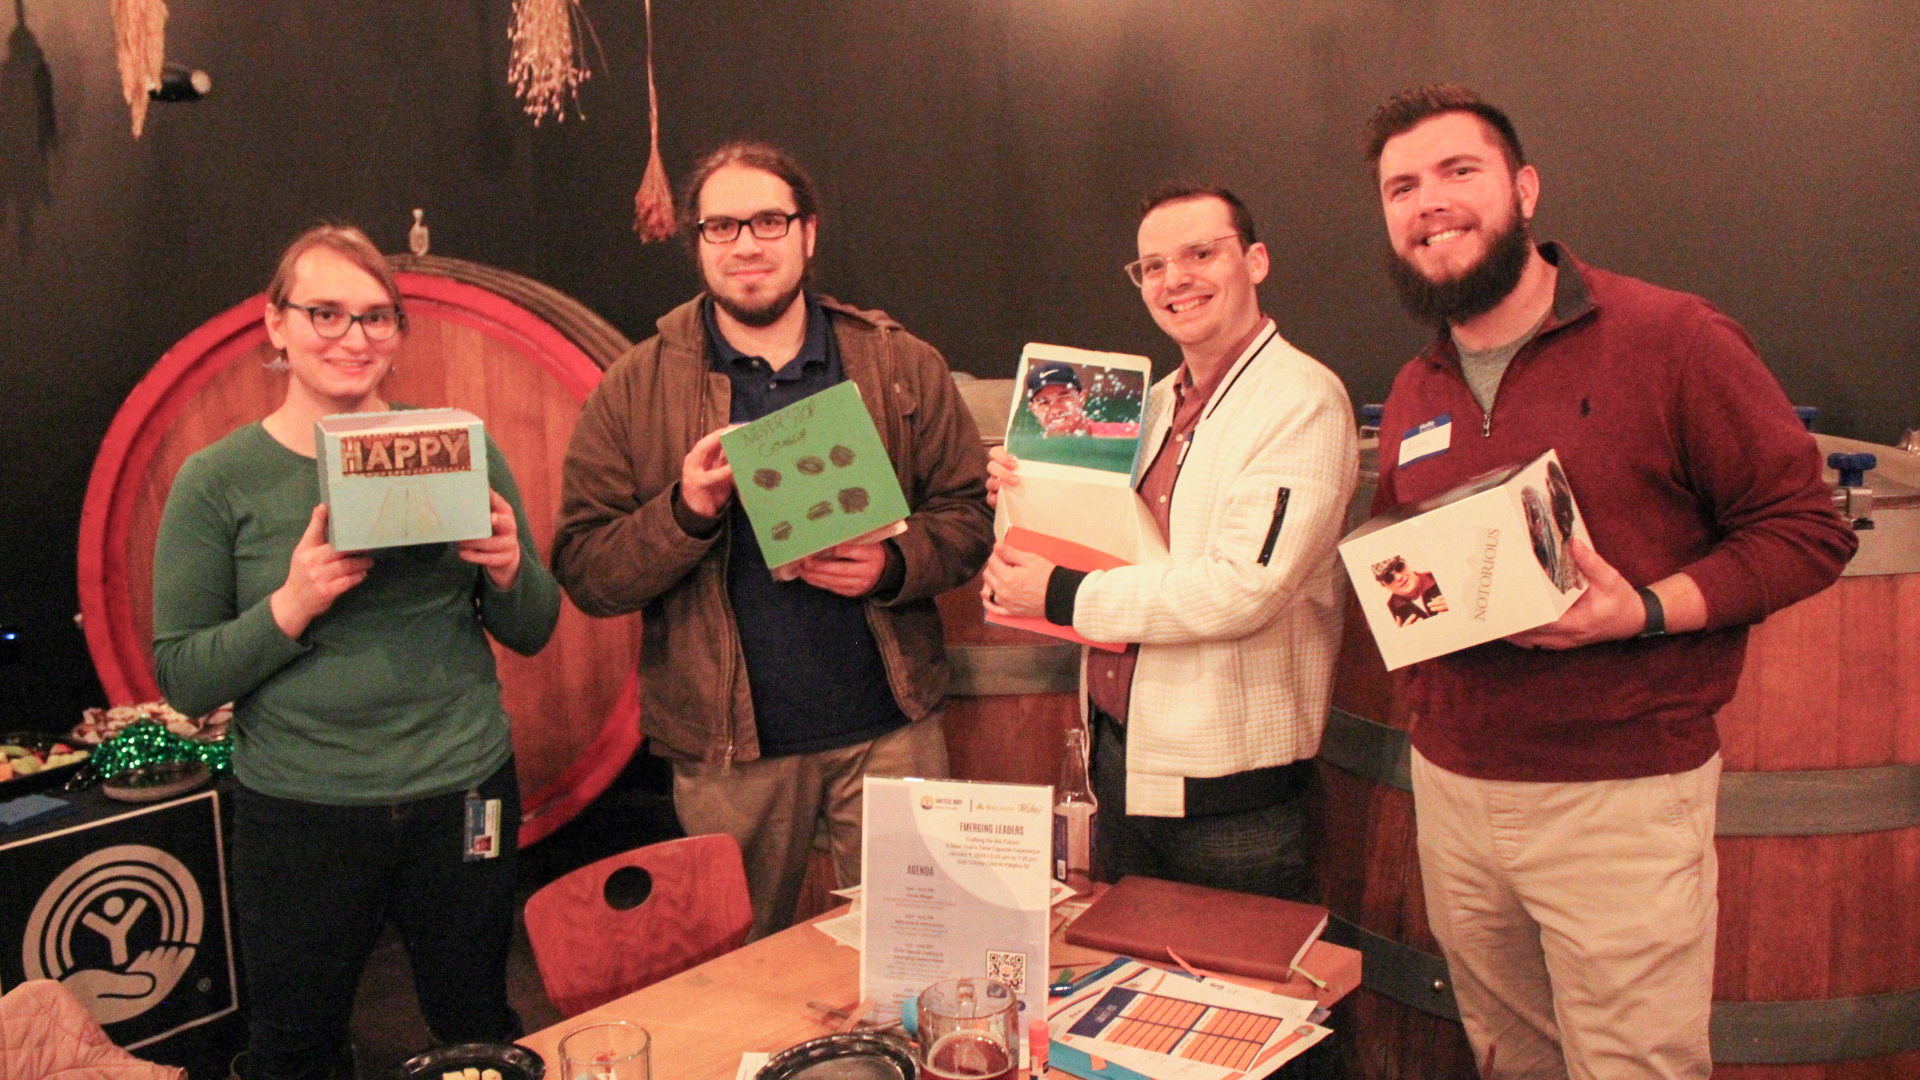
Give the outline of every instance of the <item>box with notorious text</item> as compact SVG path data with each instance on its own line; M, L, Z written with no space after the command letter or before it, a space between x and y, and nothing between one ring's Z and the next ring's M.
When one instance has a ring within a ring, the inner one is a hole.
M1530 462L1493 471L1431 499L1384 513L1351 532L1338 547L1387 669L1391 670L1552 623L1584 593L1585 581L1575 565L1570 540L1592 544L1557 455L1551 450Z

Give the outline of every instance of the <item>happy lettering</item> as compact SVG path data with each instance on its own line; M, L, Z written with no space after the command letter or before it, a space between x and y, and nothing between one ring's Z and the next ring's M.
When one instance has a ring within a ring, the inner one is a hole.
M341 472L343 476L384 477L467 471L472 469L470 438L465 429L450 429L441 431L343 436L340 440Z

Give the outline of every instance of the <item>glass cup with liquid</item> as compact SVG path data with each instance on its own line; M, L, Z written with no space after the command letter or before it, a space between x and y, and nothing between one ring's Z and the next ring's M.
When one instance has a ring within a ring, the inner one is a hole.
M562 1080L651 1080L650 1033L639 1024L628 1021L612 1021L583 1026L565 1035L558 1046L562 1062Z
M1019 1059L1016 1030L1017 998L1005 984L983 977L947 979L927 987L917 998L917 1043L928 1074L936 1080L1011 1080L1017 1070Z

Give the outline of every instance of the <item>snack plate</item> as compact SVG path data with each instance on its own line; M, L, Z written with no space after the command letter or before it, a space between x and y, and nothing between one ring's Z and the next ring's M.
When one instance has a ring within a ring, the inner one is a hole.
M441 1080L443 1074L470 1068L499 1070L502 1080L542 1080L546 1065L540 1056L517 1044L492 1042L478 1042L445 1045L432 1048L404 1062L396 1071L396 1080Z
M87 761L84 760L0 782L0 800L59 786L85 765ZM91 752L92 748L80 745L69 739L42 732L14 732L0 735L0 745L15 745L47 752L55 743L65 743L76 750L85 749Z

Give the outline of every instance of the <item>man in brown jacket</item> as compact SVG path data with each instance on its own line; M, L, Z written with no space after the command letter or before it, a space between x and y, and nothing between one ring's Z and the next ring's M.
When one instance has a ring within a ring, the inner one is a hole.
M861 779L866 774L944 777L948 763L938 715L948 680L935 595L971 580L986 558L992 541L981 441L940 354L883 313L850 307L807 288L819 217L814 186L791 156L765 144L733 143L704 158L690 178L681 208L707 291L658 320L658 332L615 363L583 408L569 447L553 562L560 581L579 608L596 617L643 611L643 716L652 751L673 761L676 810L688 834L731 833L743 846L757 938L790 925L817 822L824 818L840 885L860 879ZM911 507L906 532L875 544L844 544L803 561L795 581L774 581L738 499L718 435L848 379L860 387Z

